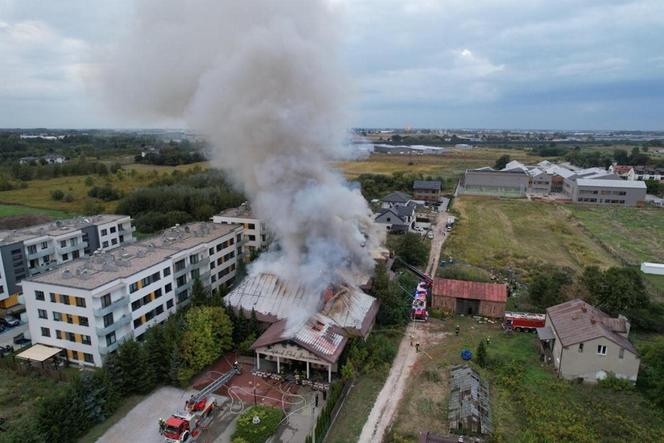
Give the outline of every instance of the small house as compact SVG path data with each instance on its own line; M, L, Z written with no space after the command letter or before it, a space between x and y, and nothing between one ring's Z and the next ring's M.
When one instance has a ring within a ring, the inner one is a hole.
M432 309L439 309L446 312L467 315L478 315L497 318L504 315L507 298L507 284L487 283L439 278L435 278L432 290Z

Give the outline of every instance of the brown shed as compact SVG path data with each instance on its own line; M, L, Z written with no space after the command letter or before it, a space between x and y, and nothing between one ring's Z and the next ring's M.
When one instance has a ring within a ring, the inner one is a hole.
M437 309L452 313L468 315L478 315L497 318L504 316L507 294L507 285L495 283L485 283L438 278L435 277L432 290L432 309Z

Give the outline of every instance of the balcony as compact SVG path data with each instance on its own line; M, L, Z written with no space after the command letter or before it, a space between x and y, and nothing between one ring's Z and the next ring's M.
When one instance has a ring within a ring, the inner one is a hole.
M93 314L94 312L95 317L102 317L107 314L115 310L115 309L122 308L128 306L129 302L129 297L123 296L106 307L98 308L93 309Z
M118 319L114 321L114 323L106 327L101 328L99 327L96 328L96 332L99 337L104 337L108 334L118 329L119 328L128 324L131 322L131 317L129 314L125 314Z
M116 350L121 343L128 340L132 340L134 336L133 337L133 332L130 332L120 338L116 340L116 342L110 345L105 345L105 337L102 342L104 343L100 342L99 347L99 353L103 355L107 354Z

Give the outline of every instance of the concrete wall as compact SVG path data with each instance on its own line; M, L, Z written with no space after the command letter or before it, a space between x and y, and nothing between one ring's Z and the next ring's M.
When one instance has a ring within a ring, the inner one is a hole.
M465 173L463 180L464 192L469 193L476 191L484 193L489 193L493 191L497 193L502 193L506 192L511 193L525 194L529 187L530 177L524 173L507 172L493 171L495 172L485 171L474 171L470 170Z

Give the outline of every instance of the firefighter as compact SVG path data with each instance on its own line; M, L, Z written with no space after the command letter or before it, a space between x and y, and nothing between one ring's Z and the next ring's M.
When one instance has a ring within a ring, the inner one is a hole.
M410 334L410 344L411 348L413 346L413 342L414 338L413 334Z
M235 361L234 361L233 365L233 369L237 372L239 373L239 365L237 360Z
M159 433L162 434L163 434L166 426L165 420L163 418L159 418Z
M460 326L458 323L455 328L455 332L456 336L458 336L460 332Z
M490 345L491 341L491 340L490 336L487 336L486 339L486 344L489 345Z
M418 341L415 345L416 349L416 352L419 353L420 351L420 345Z

